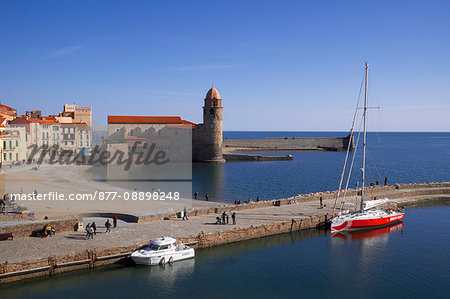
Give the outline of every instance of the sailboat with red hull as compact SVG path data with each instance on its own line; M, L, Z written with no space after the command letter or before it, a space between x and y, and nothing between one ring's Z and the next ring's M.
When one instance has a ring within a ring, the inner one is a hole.
M365 82L365 93L363 113L363 146L362 171L362 183L360 207L358 211L344 213L342 212L343 202L338 216L331 218L331 233L381 227L390 225L401 221L405 215L404 211L399 210L383 209L379 207L389 202L387 198L376 200L364 201L365 189L365 178L366 156L366 145L367 135L366 133L367 107L368 70L369 66L367 62L365 65L365 74L364 78ZM344 172L345 170L345 163L344 165Z

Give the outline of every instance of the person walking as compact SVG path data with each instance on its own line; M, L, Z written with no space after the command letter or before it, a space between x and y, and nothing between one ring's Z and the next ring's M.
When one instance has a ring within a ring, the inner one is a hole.
M91 223L88 223L85 228L86 232L86 236L88 240L89 239L91 234Z
M107 221L105 223L106 230L105 233L107 233L111 232L111 229L110 229L112 225L111 224L108 218Z
M226 213L225 210L222 214L222 224L225 224Z
M384 183L385 187L387 184L387 180L388 180L386 176L384 178Z
M187 209L185 205L183 213L183 220L189 220L187 216Z
M93 230L93 234L96 235L96 231L97 227L96 228L95 220L91 225L91 226Z
M210 196L208 192L205 196L205 200L208 201L209 200L209 196Z
M198 194L200 194L196 191L194 194L194 199L197 200L198 198Z
M236 223L236 214L234 211L231 216L233 224L234 226Z
M320 208L323 208L323 198L321 195L320 200Z
M118 217L115 215L114 214L113 221L113 227L116 228L117 226Z
M93 239L93 234L94 236L93 232L93 228L92 225L88 227L88 240L89 238Z

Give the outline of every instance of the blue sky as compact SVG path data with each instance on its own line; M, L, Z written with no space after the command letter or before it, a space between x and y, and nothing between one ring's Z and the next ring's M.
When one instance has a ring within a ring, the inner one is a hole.
M24 110L41 109L46 114L58 113L65 102L93 106L95 123L106 123L106 115L179 115L190 121L201 122L203 97L213 84L224 99L224 130L247 130L336 131L349 130L362 76L364 60L370 62L370 100L372 105L381 106L380 128L389 131L450 131L450 2L446 1L0 1L0 98L3 103L13 106L22 114Z

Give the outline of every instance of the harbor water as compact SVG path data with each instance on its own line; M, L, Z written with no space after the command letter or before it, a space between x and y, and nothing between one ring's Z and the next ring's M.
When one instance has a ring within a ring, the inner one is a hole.
M107 298L130 297L142 298L175 296L220 298L233 297L303 297L308 298L353 297L366 298L395 297L405 298L422 297L445 298L450 292L450 232L449 205L408 209L403 223L390 228L357 235L340 235L331 237L328 231L303 231L242 242L197 251L195 259L180 262L162 267L129 266L117 265L92 270L67 273L50 278L40 278L0 286L0 298L51 298L55 297L82 298L103 297ZM283 151L279 152L256 152L263 155L294 155L294 161L254 162L236 162L217 165L195 164L193 168L193 191L199 191L200 197L209 192L211 200L229 202L259 197L263 200L292 196L297 194L337 189L344 159L346 152ZM450 133L370 133L368 149L368 181L382 184L385 175L388 179L388 184L403 183L449 181L450 167ZM344 132L224 132L225 138L299 137L345 136ZM355 176L350 182L350 187L355 187L359 175L359 166L355 165ZM384 143L381 150L379 140Z

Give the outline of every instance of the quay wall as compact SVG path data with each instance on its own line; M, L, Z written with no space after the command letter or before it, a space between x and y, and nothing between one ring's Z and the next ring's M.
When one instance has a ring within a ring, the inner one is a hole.
M101 250L88 250L84 252L62 256L51 256L45 259L15 263L8 263L0 264L0 284L40 276L51 276L63 272L81 269L89 269L121 261L126 262L131 252L148 244L147 241L133 246L112 248ZM281 221L273 223L251 226L243 228L210 233L204 233L188 236L174 236L181 241L185 243L196 243L195 248L206 248L246 240L307 229L317 228L325 224L331 215L324 216L313 216L302 219L286 221ZM411 184L388 186L375 186L372 191L374 196L388 196L392 199L398 199L398 205L404 207L443 202L448 203L450 196L450 182L440 183ZM334 199L337 191L327 191L295 196L278 200L264 201L240 205L224 205L217 208L201 209L190 211L189 216L213 214L217 215L224 211L228 212L273 206L278 201L280 205L291 204L292 200L303 201L318 201L320 197L327 199ZM140 217L135 222L143 222L161 220L165 217L177 217L176 214L161 215ZM66 219L66 224L61 223L53 225L60 225L63 230L65 225L68 230L78 218ZM357 194L358 190L349 190L348 196L353 196ZM24 227L32 224L23 224Z
M121 213L113 213L97 212L63 216L59 216L53 219L38 221L25 221L17 222L14 225L0 226L0 233L13 233L14 237L22 237L29 236L33 230L40 229L47 223L56 228L56 232L69 231L73 230L73 225L80 221L86 217L103 217L112 218L115 214L120 219L128 222L139 223L164 220L165 219L173 219L178 217L176 212L164 214L159 214L139 216ZM408 198L422 196L427 196L450 195L450 182L441 182L439 183L423 183L403 184L389 185L385 186L379 185L369 189L368 193L375 197L381 198L386 196L390 199ZM188 211L188 216L195 216L215 214L227 212L239 211L274 206L278 201L280 205L285 205L290 204L292 200L296 200L300 202L307 201L318 201L321 196L324 200L336 198L337 191L326 191L306 194L299 194L288 198L268 200L239 205L225 204L215 208L199 208ZM350 188L347 192L347 197L356 196L359 191ZM407 206L407 203L402 203L401 206ZM427 202L425 198L422 202ZM410 201L415 202L415 199Z
M43 229L44 225L48 224L54 228L56 232L69 231L73 230L75 224L81 221L81 218L71 218L67 219L52 220L32 221L24 221L17 224L15 223L10 223L13 225L4 225L0 226L0 234L7 233L13 233L13 238L20 237L26 237L30 236L33 231Z
M113 248L102 250L87 250L82 253L56 257L54 256L39 260L19 263L8 263L0 264L0 285L6 283L41 276L52 276L59 273L76 270L85 269L89 269L119 262L120 261L126 262L133 251L148 245L146 242L135 246ZM264 225L252 226L245 228L212 233L201 233L195 236L181 237L177 237L182 243L196 243L193 248L206 248L235 242L301 230L316 228L324 224L327 220L329 216L315 216L307 219L287 221Z
M324 138L307 138L288 137L284 138L275 138L253 139L227 139L223 140L223 146L226 147L240 148L256 150L346 150L348 146L349 137Z
M288 161L293 160L293 159L292 155L280 156L266 156L256 155L236 154L223 154L223 158L228 162L251 161Z

